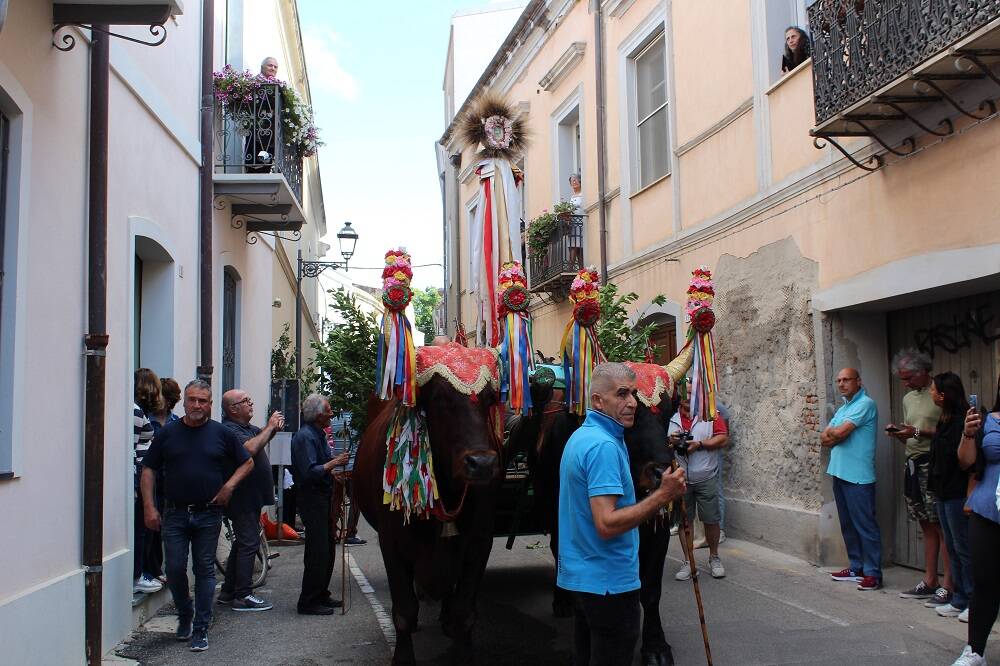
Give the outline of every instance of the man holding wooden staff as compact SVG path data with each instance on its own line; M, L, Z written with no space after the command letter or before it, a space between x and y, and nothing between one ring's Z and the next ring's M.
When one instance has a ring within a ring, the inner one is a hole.
M640 502L636 501L623 430L633 425L636 407L636 375L625 364L608 362L595 366L591 380L591 405L584 423L569 439L560 464L558 586L572 593L574 601L574 665L630 663L640 634L639 525L649 519L669 503L683 496L686 488L684 470L663 471L659 486Z

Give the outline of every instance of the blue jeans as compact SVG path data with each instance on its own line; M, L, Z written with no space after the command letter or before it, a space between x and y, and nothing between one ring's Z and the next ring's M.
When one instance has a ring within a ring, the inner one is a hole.
M842 533L849 559L850 569L861 575L874 577L881 580L881 551L880 530L877 522L875 508L875 483L867 484L854 484L832 476L833 487Z
M968 537L968 517L964 511L965 498L950 500L937 500L937 512L950 560L950 565L953 587L951 606L963 610L967 607L973 592L972 569Z
M165 550L165 569L169 588L180 618L193 620L193 629L207 629L212 617L212 607L216 583L215 570L215 558L222 517L221 508L195 512L167 508L162 523L162 539ZM187 561L189 547L192 555L192 568L195 578L195 594L193 606L190 596L187 573Z

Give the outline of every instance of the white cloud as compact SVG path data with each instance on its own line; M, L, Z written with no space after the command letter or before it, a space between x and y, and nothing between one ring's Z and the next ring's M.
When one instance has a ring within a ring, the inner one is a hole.
M310 84L313 91L325 90L347 101L355 101L359 95L359 86L357 80L341 64L338 56L331 48L332 44L340 43L339 37L333 32L321 32L317 30L310 30L303 35L303 45L305 51Z

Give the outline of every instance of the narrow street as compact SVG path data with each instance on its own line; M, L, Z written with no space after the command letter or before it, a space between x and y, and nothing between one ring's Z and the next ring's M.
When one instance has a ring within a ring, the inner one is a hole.
M720 547L728 577L716 581L703 573L701 580L714 661L718 666L770 664L935 665L950 663L964 646L966 626L953 619L943 619L917 601L900 599L897 592L912 581L917 572L897 567L886 570L886 589L871 593L856 591L853 584L831 582L827 573L799 560L732 538ZM295 614L303 548L284 547L261 594L276 603L274 611L259 613L235 613L217 605L209 652L203 656L188 652L186 644L173 641L175 618L165 609L117 652L148 666L172 666L209 660L212 664L306 666L333 664L388 664L391 651L372 602L388 613L391 603L375 535L363 524L361 533L370 543L348 549L356 571L348 576L348 611L345 616L305 617ZM518 538L511 552L504 548L505 539L496 540L480 598L476 638L479 664L570 664L572 621L551 617L549 590L553 577L550 551L531 538ZM678 666L705 664L691 583L672 580L679 561L679 544L674 538L667 561L662 608L666 632ZM420 664L447 664L449 643L436 623L438 604L426 602L421 609L422 628L413 641ZM339 597L340 570L338 565L332 587ZM707 559L707 551L698 550L699 561Z

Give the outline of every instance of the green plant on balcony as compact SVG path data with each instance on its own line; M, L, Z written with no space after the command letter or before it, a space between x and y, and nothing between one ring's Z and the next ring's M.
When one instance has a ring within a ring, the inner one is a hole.
M300 147L305 157L312 157L323 143L313 120L313 112L310 106L306 104L294 88L283 81L274 77L267 77L261 74L254 74L248 70L240 71L227 64L221 71L213 72L215 99L222 105L226 113L233 117L246 112L247 105L252 104L254 97L264 85L275 85L282 93L282 121L286 131L286 142L290 145Z
M561 201L553 207L551 212L546 209L539 215L531 220L526 229L526 242L529 255L533 257L541 257L547 254L550 241L560 226L570 221L570 216L575 214L575 207L571 202Z

